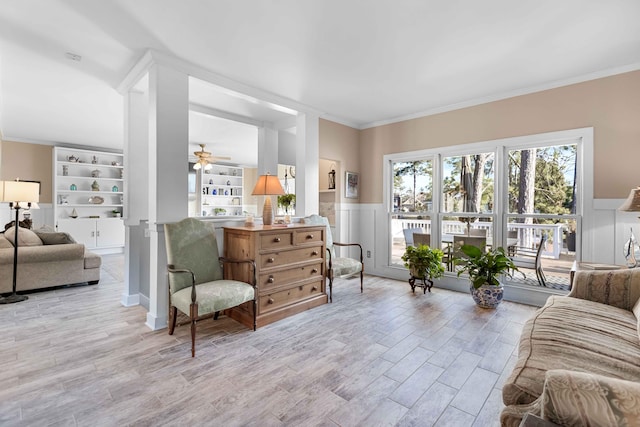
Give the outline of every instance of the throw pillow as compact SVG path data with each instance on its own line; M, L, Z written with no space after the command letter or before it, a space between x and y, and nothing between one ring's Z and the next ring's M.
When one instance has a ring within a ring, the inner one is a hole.
M43 243L41 239L31 230L20 227L18 229L18 238L19 246L41 246ZM15 226L11 227L5 231L5 238L15 245Z
M14 247L12 243L4 237L1 237L0 240L0 249L9 248L13 248Z
M53 232L37 230L34 230L34 232L41 240L44 245L68 244L72 243L76 243L72 236L65 232Z

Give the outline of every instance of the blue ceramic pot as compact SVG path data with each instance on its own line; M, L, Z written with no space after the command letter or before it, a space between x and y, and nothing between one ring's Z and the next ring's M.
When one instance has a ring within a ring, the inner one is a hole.
M470 285L470 292L474 300L479 307L486 308L495 308L499 305L503 298L504 288L502 284L499 286L489 285L485 283L477 289L472 285Z

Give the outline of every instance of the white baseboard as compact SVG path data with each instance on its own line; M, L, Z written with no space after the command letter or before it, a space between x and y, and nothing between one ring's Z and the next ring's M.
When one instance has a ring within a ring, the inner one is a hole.
M122 294L121 299L121 304L126 307L140 305L140 294L136 294L132 295Z

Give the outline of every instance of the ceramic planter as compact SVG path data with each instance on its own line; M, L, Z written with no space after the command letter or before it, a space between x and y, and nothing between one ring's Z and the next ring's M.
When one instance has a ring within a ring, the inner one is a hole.
M486 308L495 308L499 305L503 298L504 287L501 283L500 286L491 285L485 284L476 289L471 283L470 288L470 292L474 300L479 307Z

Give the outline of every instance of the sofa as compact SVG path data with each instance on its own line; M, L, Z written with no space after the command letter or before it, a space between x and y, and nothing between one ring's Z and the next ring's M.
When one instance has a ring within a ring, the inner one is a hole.
M567 296L552 296L525 324L520 338L516 363L502 390L505 407L501 414L501 426L519 426L524 414L531 414L556 425L567 426L640 426L640 268L605 271L576 271L572 289Z
M18 263L17 292L81 283L98 284L100 277L101 257L85 248L83 244L76 243L67 233L60 233L47 230L30 230L20 227L18 237ZM0 294L12 293L15 228L10 227L0 237Z

